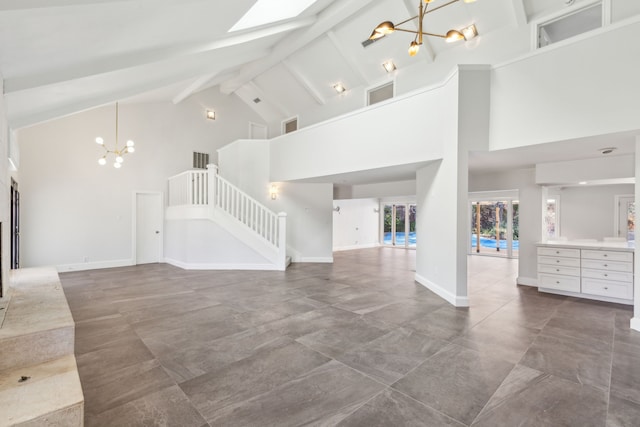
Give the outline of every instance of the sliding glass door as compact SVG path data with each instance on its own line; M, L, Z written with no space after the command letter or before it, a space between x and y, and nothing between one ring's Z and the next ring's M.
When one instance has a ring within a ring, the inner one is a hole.
M384 245L407 247L416 247L416 218L417 210L415 204L401 203L403 204L385 204L383 208L383 219L382 230L383 238L382 240Z
M475 254L492 255L513 258L517 257L519 246L519 202L515 200L480 200L471 202L470 253Z

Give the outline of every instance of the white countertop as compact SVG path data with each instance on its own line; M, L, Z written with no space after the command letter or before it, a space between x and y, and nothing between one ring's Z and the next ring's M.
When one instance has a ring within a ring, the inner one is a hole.
M556 247L573 248L584 249L607 250L634 252L635 246L635 242L632 241L628 242L605 242L603 241L589 242L577 240L576 241L566 240L561 241L557 240L552 240L545 242L540 242L536 243L536 246L547 247Z

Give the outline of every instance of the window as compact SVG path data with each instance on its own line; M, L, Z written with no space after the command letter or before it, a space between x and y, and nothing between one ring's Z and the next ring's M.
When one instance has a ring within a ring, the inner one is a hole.
M283 134L287 134L296 131L298 128L298 120L297 116L284 121L283 120L282 126L282 130Z
M549 197L546 202L546 208L544 216L545 237L548 239L554 239L560 237L559 222L559 197Z
M394 81L392 81L379 86L374 88L367 91L367 105L372 105L386 100L394 97L395 88Z
M573 10L558 17L542 22L537 25L537 48L541 48L592 30L602 27L603 23L603 9L602 2L598 2L577 10Z

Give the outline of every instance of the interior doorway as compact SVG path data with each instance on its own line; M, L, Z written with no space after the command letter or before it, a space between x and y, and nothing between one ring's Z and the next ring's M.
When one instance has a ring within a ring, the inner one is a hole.
M163 211L164 205L163 198L163 194L158 192L135 192L135 214L134 246L135 264L145 264L162 262L163 257Z
M382 241L384 245L402 247L410 247L415 248L417 243L416 236L416 225L417 205L414 203L385 203L383 207Z

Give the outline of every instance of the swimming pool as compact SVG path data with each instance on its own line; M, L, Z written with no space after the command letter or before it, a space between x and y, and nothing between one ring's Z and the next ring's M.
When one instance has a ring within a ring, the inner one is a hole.
M484 237L480 236L480 246L490 248L496 248L496 240L494 239ZM512 249L516 250L519 249L519 240L512 240ZM477 242L476 240L477 238L475 234L473 234L471 240L471 247L476 247ZM500 240L500 249L507 249L507 240Z
M405 245L405 232L396 232L396 245ZM384 237L383 244L392 244L392 232L384 232ZM416 232L409 232L409 245L416 245Z
M484 237L480 236L480 246L488 248L496 248L496 240L494 239ZM405 232L396 232L396 245L405 245ZM384 232L384 244L392 244L392 232ZM409 245L416 245L416 232L409 232ZM512 245L512 249L517 250L519 249L519 240L513 240ZM507 249L507 240L500 240L500 249ZM471 246L476 248L476 236L477 235L473 234L471 240Z

